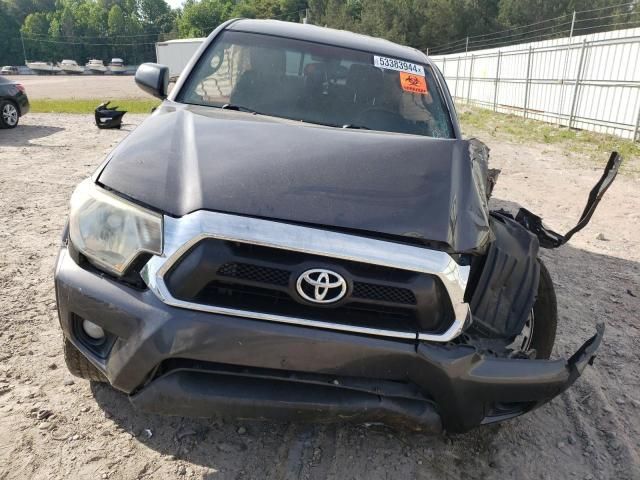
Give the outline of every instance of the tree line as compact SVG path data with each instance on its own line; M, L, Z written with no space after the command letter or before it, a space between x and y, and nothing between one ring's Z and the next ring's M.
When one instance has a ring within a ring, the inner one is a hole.
M572 11L589 11L577 21L581 34L605 28L623 28L637 19L635 1L626 3L622 0L187 0L181 8L173 9L163 0L0 0L0 57L0 65L23 65L25 56L30 60L59 61L63 58L71 58L83 63L92 58L107 60L113 57L122 57L129 65L155 59L155 42L168 39L206 36L221 22L233 17L272 18L298 22L306 15L309 22L385 38L423 50L450 43L469 36L473 38L510 29L524 33L537 28L516 30L525 25L542 25L537 31L554 33L555 29L540 22L565 15L557 24L557 34L568 30ZM517 40L517 35L507 32L502 37Z

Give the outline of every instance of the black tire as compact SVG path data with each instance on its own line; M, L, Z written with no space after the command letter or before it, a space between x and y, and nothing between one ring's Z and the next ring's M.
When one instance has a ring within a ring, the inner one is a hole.
M542 260L538 259L540 267L540 277L537 298L533 308L534 322L530 348L536 349L536 359L549 359L551 355L555 340L557 327L557 301L555 291L551 277L547 269Z
M95 366L89 362L79 350L65 337L63 346L64 354L64 358L68 369L74 376L88 380L99 382L107 382L107 378Z
M19 111L15 103L7 100L2 100L0 103L0 128L5 129L15 128L19 122Z

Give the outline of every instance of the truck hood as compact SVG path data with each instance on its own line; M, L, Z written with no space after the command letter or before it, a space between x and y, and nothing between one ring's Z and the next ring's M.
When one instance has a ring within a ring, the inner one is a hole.
M176 218L201 209L321 226L325 228L354 230L363 234L405 239L453 252L475 252L483 247L489 235L488 211L485 191L487 151L479 142L326 127L227 110L179 105L166 102L115 149L98 177L98 183Z

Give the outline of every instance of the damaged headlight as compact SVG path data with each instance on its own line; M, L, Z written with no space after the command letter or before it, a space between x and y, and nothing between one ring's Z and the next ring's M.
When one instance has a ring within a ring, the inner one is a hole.
M121 276L140 253L147 252L160 255L162 251L162 216L117 196L97 186L91 179L87 179L78 186L72 195L69 228L70 240L76 249L86 256L91 263L117 276Z

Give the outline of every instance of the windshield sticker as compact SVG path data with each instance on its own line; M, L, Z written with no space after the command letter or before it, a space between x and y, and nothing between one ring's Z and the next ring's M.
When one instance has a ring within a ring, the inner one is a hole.
M411 73L424 76L424 68L420 65L415 64L401 60L377 56L374 56L374 65L377 67L392 70L403 72Z
M428 93L427 85L425 77L409 73L400 72L400 80L401 86L404 91L415 93L424 94Z

